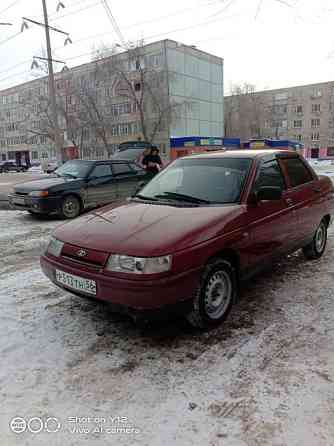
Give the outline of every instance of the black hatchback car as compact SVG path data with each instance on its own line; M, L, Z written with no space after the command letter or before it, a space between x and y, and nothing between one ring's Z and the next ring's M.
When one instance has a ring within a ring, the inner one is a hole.
M84 209L96 207L127 198L135 193L142 185L150 180L151 176L143 169L135 163L125 160L90 161L82 160L70 160L60 167L50 176L28 182L15 185L13 193L9 195L9 203L14 208L28 211L33 214L59 214L65 218L76 218Z
M3 161L5 162L0 162L0 173L13 172L19 172L26 171L28 167L21 165L20 166L13 162L9 161Z

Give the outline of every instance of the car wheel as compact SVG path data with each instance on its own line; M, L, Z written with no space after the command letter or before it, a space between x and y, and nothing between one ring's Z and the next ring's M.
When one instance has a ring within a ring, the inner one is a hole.
M80 213L81 209L81 205L79 199L73 195L69 195L63 199L61 211L62 218L63 217L67 219L72 219L77 217Z
M214 327L220 324L225 320L231 309L237 294L237 283L235 271L229 262L222 259L216 258L207 265L203 273L194 299L192 311L187 316L188 321L195 327L206 328Z
M305 246L302 250L305 257L310 260L314 260L320 258L323 254L326 248L327 240L327 226L328 228L327 222L323 219L317 229L313 238L312 242Z

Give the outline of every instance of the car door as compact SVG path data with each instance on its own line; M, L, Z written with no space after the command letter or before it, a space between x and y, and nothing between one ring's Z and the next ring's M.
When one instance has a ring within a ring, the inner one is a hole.
M96 165L93 169L88 178L87 183L87 195L86 202L88 206L96 206L104 204L109 203L117 199L117 192L116 188L115 179L112 171L110 162L101 162Z
M298 242L301 244L313 236L322 218L321 211L323 207L322 198L320 193L321 191L318 185L318 180L313 173L299 156L293 157L289 157L282 157L279 161L288 179L288 188L291 204L295 210L297 215L297 223L298 225L296 233L298 236Z
M145 181L146 175L145 171L139 167L133 167L132 163L122 162L112 163L112 168L116 184L117 198L121 200L131 196L135 194L141 181Z
M254 204L249 204L247 211L247 230L249 239L248 252L248 264L251 269L255 267L269 263L277 256L286 253L294 244L295 235L294 232L297 228L297 221L295 212L290 205L288 192L285 177L276 158L266 161L262 161L258 168L256 177L251 192L256 194L260 187L268 186L279 187L282 191L282 196L280 200L261 201Z

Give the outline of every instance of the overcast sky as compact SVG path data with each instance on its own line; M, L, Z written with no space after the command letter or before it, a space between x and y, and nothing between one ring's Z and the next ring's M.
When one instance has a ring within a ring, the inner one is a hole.
M168 38L188 44L224 58L225 62L225 92L229 90L230 84L248 82L256 85L257 89L276 88L334 80L334 0L140 0L107 0L126 40L136 40L143 38L148 42ZM55 58L65 61L69 67L90 61L92 48L102 43L111 44L118 41L111 24L100 0L61 0L66 7L56 14L57 0L47 0L50 24L70 33L74 45L63 46L64 36L53 31L51 35ZM33 55L41 55L45 37L43 28L33 25L23 32L12 38L20 29L23 16L42 21L42 0L0 0L0 22L12 22L13 26L0 26L0 90L32 78L30 68Z

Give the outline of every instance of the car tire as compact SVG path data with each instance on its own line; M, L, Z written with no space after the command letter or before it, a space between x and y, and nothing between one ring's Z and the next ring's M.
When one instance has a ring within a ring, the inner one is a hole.
M324 218L320 223L314 235L312 242L302 248L303 253L306 259L311 260L319 259L323 254L326 248L327 242L327 232L328 224Z
M187 316L188 321L195 327L202 328L212 328L221 324L226 318L231 310L232 306L236 299L237 293L237 282L236 273L230 262L219 258L215 258L207 264L202 274L199 285L194 298L192 311Z
M63 199L61 209L61 215L63 218L70 219L76 218L80 213L81 211L81 204L79 200L76 196L72 195L68 195Z

